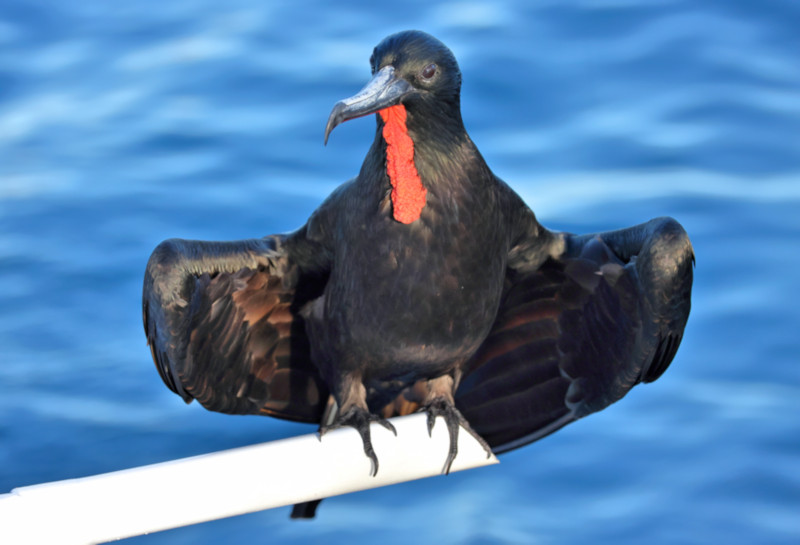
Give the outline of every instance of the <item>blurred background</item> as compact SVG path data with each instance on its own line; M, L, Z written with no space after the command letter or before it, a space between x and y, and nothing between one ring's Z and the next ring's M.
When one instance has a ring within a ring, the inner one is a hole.
M463 71L463 115L467 128L492 168L524 197L547 227L582 233L624 227L664 214L677 218L692 236L697 258L692 314L677 359L659 382L637 388L620 403L503 458L500 466L340 497L324 502L314 523L290 522L289 507L128 540L131 544L306 543L310 540L353 543L507 543L794 544L800 542L800 302L800 32L800 4L795 0L640 0L470 0L447 2L315 2L168 0L120 3L103 1L5 0L0 4L0 494L19 486L100 473L305 433L315 428L266 418L221 416L184 403L163 385L150 358L141 325L140 287L148 254L165 237L230 240L296 229L335 186L357 173L375 131L372 119L355 120L338 128L323 148L324 125L333 103L356 92L369 78L368 59L374 45L391 32L415 27L433 33L454 50Z

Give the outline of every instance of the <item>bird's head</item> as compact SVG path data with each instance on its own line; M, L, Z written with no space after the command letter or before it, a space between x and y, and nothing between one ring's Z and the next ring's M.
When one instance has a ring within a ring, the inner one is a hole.
M330 114L325 131L325 143L332 129L344 121L374 113L396 105L402 105L413 115L424 117L427 113L455 121L460 125L460 101L461 72L453 54L445 45L435 38L421 31L404 31L389 36L376 46L370 59L372 78L358 93L337 103Z
M441 161L456 154L452 152L468 141L461 118L459 100L461 77L457 63L451 51L442 43L428 34L418 31L405 31L387 37L374 50L370 60L372 79L356 95L338 102L330 114L325 133L325 143L332 129L344 121L374 113L379 114L379 130L372 151L382 150L374 154L369 154L364 164L383 169L386 177L377 179L388 180L391 186L390 194L394 219L407 225L419 219L426 204L427 188L440 168L430 168L431 164L441 165ZM428 156L431 160L419 162L419 156ZM385 157L385 162L374 161L379 157Z

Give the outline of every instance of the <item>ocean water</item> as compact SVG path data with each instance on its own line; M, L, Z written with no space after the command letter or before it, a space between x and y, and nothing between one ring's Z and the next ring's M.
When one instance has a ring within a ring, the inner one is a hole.
M418 28L436 35L454 50L463 71L462 111L468 130L494 171L513 186L549 228L581 232L618 228L666 214L680 220L692 238L697 258L692 312L683 343L669 371L655 384L640 386L618 404L502 458L499 466L344 496L323 502L315 522L292 522L285 508L129 539L131 544L304 543L394 543L789 544L800 543L800 68L800 4L796 1L536 0L369 3L174 0L121 3L101 1L5 0L0 4L0 493L31 484L84 476L311 432L314 428L267 418L218 415L184 403L162 385L150 358L141 326L140 288L147 257L158 242L169 237L226 240L296 229L331 190L357 172L375 130L369 118L345 123L322 145L324 126L333 103L356 92L369 77L368 57L381 38L400 29Z

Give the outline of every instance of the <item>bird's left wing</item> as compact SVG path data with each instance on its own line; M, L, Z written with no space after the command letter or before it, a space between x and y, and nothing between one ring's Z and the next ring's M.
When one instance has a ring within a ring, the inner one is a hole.
M656 380L669 365L679 345L689 313L694 255L684 229L671 218L661 218L628 229L579 237L566 236L567 249L561 257L549 259L533 271L509 270L503 302L491 332L474 357L466 364L456 396L456 405L475 430L500 454L536 440L581 417L600 410L623 397L636 383Z
M165 384L187 402L196 399L207 409L227 413L259 413L297 421L318 422L328 398L328 390L310 359L308 341L300 309L306 303L321 294L328 276L325 270L304 271L293 258L289 236L275 235L263 238L231 242L210 242L173 239L161 243L152 254L145 273L143 296L143 314L145 330L154 361Z

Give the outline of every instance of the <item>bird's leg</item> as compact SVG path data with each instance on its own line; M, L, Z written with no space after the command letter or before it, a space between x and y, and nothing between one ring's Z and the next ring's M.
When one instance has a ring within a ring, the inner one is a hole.
M362 382L349 377L339 390L340 396L336 397L342 401L338 403L338 409L330 424L322 424L319 429L320 438L329 431L345 426L350 426L356 429L362 438L365 453L371 462L370 476L376 476L378 469L378 460L371 442L370 423L377 422L397 435L396 429L388 420L380 416L369 412L366 401L366 390Z
M450 445L448 455L443 468L443 473L448 474L458 451L458 439L459 427L464 427L483 447L487 453L487 459L492 453L491 448L482 437L475 432L464 417L456 407L454 401L453 394L455 382L452 376L446 375L427 381L428 393L419 410L427 412L427 423L429 435L432 435L432 430L437 416L442 416L447 426L450 438Z

